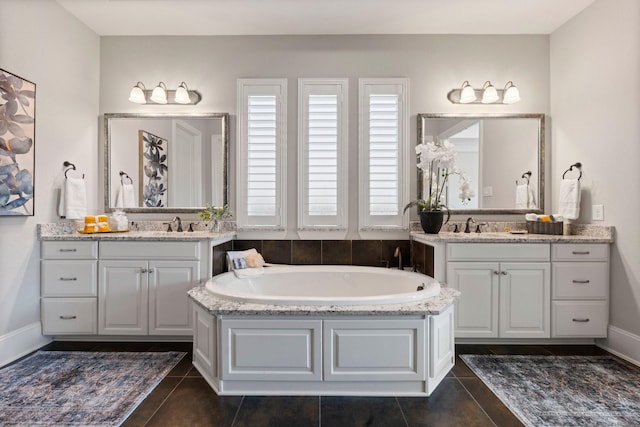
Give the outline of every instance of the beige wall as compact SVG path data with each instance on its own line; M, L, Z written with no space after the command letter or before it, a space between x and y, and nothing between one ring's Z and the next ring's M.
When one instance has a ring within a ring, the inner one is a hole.
M583 164L583 190L579 223L591 223L591 204L604 204L605 217L604 224L616 226L616 243L612 246L610 323L615 327L640 336L640 229L638 217L640 202L637 190L640 184L639 162L640 158L640 23L640 3L636 0L597 0L593 5L551 35L551 106L553 147L551 152L553 184L553 206L557 207L557 194L562 173L574 162L579 161Z
M231 158L233 171L235 163L235 143L236 82L237 78L288 77L288 159L297 160L297 77L349 77L350 128L349 137L349 239L357 239L357 212L358 77L409 77L410 83L411 143L416 142L416 114L430 112L549 113L549 36L269 36L263 37L247 36L243 37L102 37L101 42L101 89L100 108L102 113L140 112L228 112L232 114ZM485 80L490 80L497 86L502 86L509 80L513 80L521 90L523 101L513 105L453 105L445 98L449 91L460 86L465 79L479 88ZM184 80L190 87L201 92L203 99L197 106L160 106L131 104L127 99L129 89L140 80L150 89L161 80L173 89ZM297 167L293 164L289 168L287 195L288 201L288 238L296 238ZM411 197L416 194L416 168L411 168ZM235 210L235 190L232 185L231 204ZM230 182L236 182L233 172Z
M97 186L97 151L99 67L99 37L70 15L55 2L40 0L2 1L0 3L0 67L36 83L35 190L35 217L0 217L0 338L4 335L39 321L39 297L40 293L39 274L39 243L36 238L36 224L56 220L55 206L57 197L54 188L62 176L64 160L72 161L85 174L88 187L94 190ZM98 202L96 191L91 191L88 196L91 210L96 209ZM1 347L7 342L0 339L0 363L4 352L16 350Z

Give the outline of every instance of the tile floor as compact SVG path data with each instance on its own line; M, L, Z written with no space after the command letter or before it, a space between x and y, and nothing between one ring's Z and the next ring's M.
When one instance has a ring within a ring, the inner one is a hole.
M435 426L518 426L522 425L500 401L458 357L454 368L429 398L389 397L291 397L217 396L191 364L191 343L110 343L60 342L49 344L44 350L95 351L187 351L187 355L136 409L122 426L171 426L294 427L317 426L341 427L378 426L382 427ZM609 353L595 346L574 346L552 345L527 346L487 345L456 345L456 354L523 354L546 355L600 355Z

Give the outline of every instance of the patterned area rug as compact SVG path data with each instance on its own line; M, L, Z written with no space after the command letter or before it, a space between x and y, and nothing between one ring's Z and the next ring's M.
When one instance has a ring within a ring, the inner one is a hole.
M609 356L536 356L460 355L462 359L478 376L526 426L640 426L640 370L622 363Z
M112 426L120 424L186 354L182 352L73 352L39 351L25 359L0 370L0 426L42 426L46 425L65 426Z

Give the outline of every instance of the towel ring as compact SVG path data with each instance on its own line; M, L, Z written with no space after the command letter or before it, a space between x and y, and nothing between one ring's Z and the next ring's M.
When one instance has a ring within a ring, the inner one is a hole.
M582 166L580 162L575 162L577 163L572 164L563 174L562 178L565 179L565 175L569 172L573 170L574 167L578 169L580 173L578 179L579 180L581 179L582 175Z
M530 179L532 175L532 172L530 171L526 171L528 172L523 173L521 177L521 179L525 179L526 180L526 184L529 185L530 183ZM516 180L516 185L519 185L518 180Z
M63 161L63 166L67 168L64 172L65 178L66 179L68 179L68 177L67 173L71 170L77 170L75 165L72 163L67 161ZM85 176L83 172L82 177L83 180Z
M131 185L132 183L133 185L133 181L132 179L128 174L123 171L120 171L119 173L121 181L121 184L124 185L124 179L129 179Z

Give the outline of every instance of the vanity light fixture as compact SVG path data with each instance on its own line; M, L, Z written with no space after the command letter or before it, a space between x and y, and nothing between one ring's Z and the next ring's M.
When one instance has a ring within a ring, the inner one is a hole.
M166 85L162 81L158 83L158 84L153 90L152 94L151 95L150 100L158 104L167 104L167 92Z
M511 104L520 101L520 96L518 88L510 81L505 84L503 96L503 104Z
M468 81L464 81L460 90L460 103L470 103L476 100L476 96L475 91Z
M176 103L183 104L189 104L191 101L188 92L188 88L186 83L182 82L178 87L176 90L174 99Z
M464 81L460 88L452 90L446 95L450 102L456 104L513 104L521 100L518 88L510 81L505 85L504 89L497 89L488 79L483 85L481 89L475 89L470 85L468 81Z
M483 88L482 103L485 104L489 104L494 103L499 100L499 97L496 88L492 85L490 81L486 81L483 85L482 90Z
M161 81L153 90L147 90L142 82L139 82L130 90L129 101L140 104L155 105L179 104L186 105L194 105L201 101L201 97L200 93L194 90L190 90L185 82L182 82L176 90L168 90L164 82Z
M142 82L138 82L131 90L130 92L129 101L140 104L145 104L146 102L145 92L144 92L146 88Z

